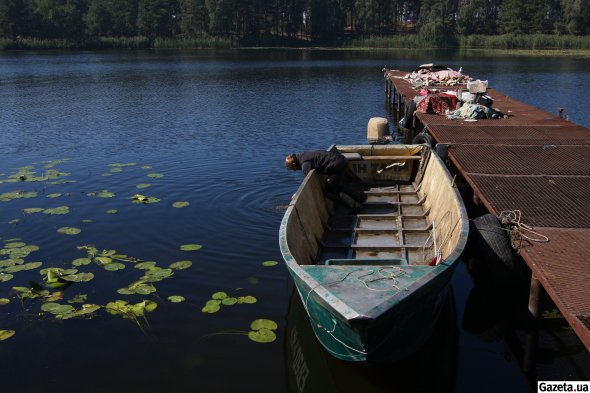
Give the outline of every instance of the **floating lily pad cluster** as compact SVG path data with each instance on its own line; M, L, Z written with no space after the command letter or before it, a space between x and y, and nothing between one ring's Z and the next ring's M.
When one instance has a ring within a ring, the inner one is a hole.
M3 246L0 250L0 282L4 282L12 280L15 274L19 272L37 269L42 265L42 262L25 262L25 258L31 253L40 249L35 245L31 245L21 241L19 238L14 238L3 241Z
M133 304L123 300L117 300L106 304L105 308L107 312L113 315L120 315L125 318L134 319L145 316L145 312L151 312L157 308L157 303L153 301L149 300L144 300L140 302Z
M4 179L0 179L0 183L36 182L46 181L52 184L59 184L63 182L63 178L67 177L70 173L61 172L52 168L61 163L70 160L66 158L61 160L41 162L37 164L44 164L43 168L37 169L32 165L25 166L20 168L17 168L15 172L9 175Z
M271 320L265 319L257 319L251 323L250 327L252 330L248 332L248 337L253 341L261 343L268 343L272 342L276 340L276 335L274 331L278 328L277 323Z
M99 310L104 308L109 314L117 315L134 320L143 331L143 326L137 318L142 317L148 326L145 314L154 310L158 304L153 301L144 299L136 303L123 300L115 300L104 305L94 304L87 301L88 295L79 293L65 301L68 288L74 284L87 282L96 278L93 272L80 270L80 268L100 267L106 271L115 272L131 266L142 275L127 287L119 290L118 294L133 295L150 295L157 291L154 283L173 277L175 271L187 269L193 265L191 260L183 260L171 263L168 267L161 267L154 261L146 261L120 253L115 250L98 250L94 245L84 245L76 248L86 252L86 256L74 259L71 263L71 267L49 267L38 270L41 277L40 282L29 281L29 286L13 286L12 290L21 301L38 301L42 303L40 309L44 314L51 315L56 319L64 320L74 318L90 318ZM17 271L37 269L42 266L42 262L33 262L25 263L24 258L40 248L34 245L29 245L17 238L3 240L3 247L0 251L0 281L9 281ZM185 300L183 296L175 295L168 298L171 303L179 303ZM6 339L14 336L13 330L2 330L1 339ZM0 306L11 303L9 298L0 298Z
M187 258L164 265L119 253L115 250L100 250L91 245L79 246L79 250L85 251L86 255L73 259L69 265L62 262L57 266L42 262L26 260L30 253L39 250L38 246L28 244L18 238L0 240L0 284L12 280L17 281L19 272L38 269L39 277L31 281L27 275L28 287L20 283L12 287L12 296L16 296L20 301L38 305L41 315L63 320L74 318L91 318L101 311L133 320L143 329L138 319L143 318L147 325L146 314L155 310L158 304L154 300L142 299L147 296L163 300L157 296L159 281L171 279L179 272L192 266L193 262ZM20 211L24 221L31 215L49 215L64 216L70 214L70 207L61 201L75 193L70 190L49 191L45 193L46 188L24 183L41 182L53 184L73 183L68 174L53 168L69 159L65 160L47 161L16 169L8 175L0 174L0 183L12 183L13 190L8 189L0 195L0 205L15 200L21 205L35 198L40 204L27 207L21 206L13 211ZM101 199L115 199L119 198L139 204L149 204L161 202L156 196L133 193L151 187L150 181L164 177L163 173L145 172L146 179L130 186L134 191L124 193L106 188L82 192L98 204ZM126 287L118 289L115 300L94 304L82 290L91 282L114 274L134 275ZM206 313L217 313L221 308L239 304L254 304L258 300L253 296L231 296L224 292L216 292L201 310ZM259 343L275 341L276 323L271 321L266 324L261 322L253 323L250 332L241 332ZM69 223L63 223L67 226L51 225L52 231L65 235L77 235L83 230ZM117 163L109 165L109 171L102 176L115 176L131 167L135 167L137 163ZM181 251L192 252L200 250L203 245L191 243L178 246ZM0 341L14 336L16 332L5 326L0 327ZM167 297L169 303L180 303L186 301L182 295L175 294ZM174 201L171 206L176 209L190 207L190 201ZM0 297L0 307L14 307L8 297ZM115 215L119 211L110 207L96 210ZM278 263L274 261L264 261L261 266L273 266ZM118 295L126 295L126 300L117 299ZM7 222L19 223L20 217ZM141 166L145 170L151 170L152 166ZM81 220L87 224L94 220Z
M133 203L137 203L148 204L156 203L160 201L160 199L155 197L142 195L143 194L136 194L131 197Z
M257 302L256 298L252 296L248 296L232 297L225 292L215 292L211 297L211 299L207 301L205 305L201 311L204 313L215 313L219 311L222 306L231 306L237 304L253 304Z

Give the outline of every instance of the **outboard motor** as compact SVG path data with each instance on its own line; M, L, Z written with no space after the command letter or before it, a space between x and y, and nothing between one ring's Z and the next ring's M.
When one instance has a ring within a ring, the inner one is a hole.
M367 130L367 139L369 144L385 144L389 143L392 139L389 130L389 124L387 118L378 117L374 117L369 120Z

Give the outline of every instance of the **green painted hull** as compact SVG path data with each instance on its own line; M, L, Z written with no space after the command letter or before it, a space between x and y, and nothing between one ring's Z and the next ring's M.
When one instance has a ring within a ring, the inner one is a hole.
M437 273L434 277L425 270L433 271L433 267L405 267L405 277L396 284L401 290L385 288L389 285L385 280L369 289L365 285L368 281L360 281L358 277L371 278L377 272L389 269L383 266L368 267L360 266L339 267L329 271L313 266L305 266L306 273L329 288L331 302L324 296L319 296L306 282L291 271L297 289L310 320L311 325L318 339L329 353L338 359L350 361L385 362L400 360L416 352L429 337L437 320L449 290L449 282L455 267L455 263L436 266ZM348 298L348 304L356 309L365 309L364 313L351 318L343 318L334 303ZM356 292L358 296L346 297L350 292Z
M288 208L281 224L279 239L282 254L318 340L330 354L343 361L388 362L402 359L416 352L429 338L448 296L450 281L466 242L468 233L468 220L462 201L444 164L427 150L415 145L400 145L391 147L351 146L341 147L349 156L349 168L359 175L355 183L367 196L367 200L353 214L324 198L322 177L313 170L307 175ZM388 165L405 160L402 166ZM416 177L423 178L419 184ZM383 172L391 167L392 172Z

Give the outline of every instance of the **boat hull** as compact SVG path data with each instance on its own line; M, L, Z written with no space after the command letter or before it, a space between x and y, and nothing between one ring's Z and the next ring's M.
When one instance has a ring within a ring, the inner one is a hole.
M338 310L316 294L304 280L299 279L295 273L291 272L300 298L309 317L311 326L318 340L331 355L341 360L374 363L392 362L406 358L420 349L430 336L439 316L450 289L449 283L455 268L455 264L449 266L426 286L416 290L407 298L374 319L360 317L348 320L339 319Z
M359 210L347 211L324 197L322 176L313 171L308 174L294 196L281 223L279 241L284 259L318 340L331 355L341 360L377 363L401 360L417 351L429 338L448 296L450 281L466 242L468 233L468 221L464 206L447 170L439 158L422 146L403 145L390 148L366 146L337 147L349 157L349 168L357 172L356 186L368 195Z

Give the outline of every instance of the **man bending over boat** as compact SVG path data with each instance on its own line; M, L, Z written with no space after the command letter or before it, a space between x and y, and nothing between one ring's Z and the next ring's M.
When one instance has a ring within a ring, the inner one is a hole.
M351 207L358 207L358 202L363 203L366 199L366 195L362 192L347 186L347 182L353 180L354 176L347 172L347 159L340 153L336 151L331 151L317 150L315 151L308 151L297 154L291 154L286 157L285 162L287 170L302 170L305 176L313 169L324 175L327 175L327 184L325 192L327 197L333 200L340 198ZM352 197L353 201L348 200Z

